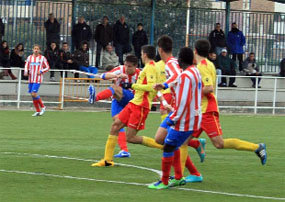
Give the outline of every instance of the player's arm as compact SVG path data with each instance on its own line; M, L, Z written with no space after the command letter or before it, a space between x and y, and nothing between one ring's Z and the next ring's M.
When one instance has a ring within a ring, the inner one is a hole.
M206 95L210 95L209 94L214 92L214 83L212 78L210 74L204 74L206 75L202 76L202 81L204 85L202 92L203 92L203 95L208 96Z
M178 68L176 68L171 64L166 67L168 69L167 71L169 75L169 77L164 83L160 84L153 85L156 90L160 90L169 88L174 85L177 81L177 79L180 73L178 70Z
M150 92L156 92L156 91L153 87L154 83L155 84L157 80L157 73L155 69L156 68L147 68L146 70L145 68L146 74L147 84L132 84L131 88L135 90L138 90Z
M100 78L101 76L101 79L105 80L109 80L119 78L117 77L119 76L114 73L109 73L109 72L101 74Z
M49 71L50 67L46 58L44 56L43 61L43 67L44 67L41 71L40 69L40 73L44 74L45 73Z
M30 57L28 57L25 64L24 73L25 76L28 76L28 69L30 64L29 60L30 62Z
M157 94L158 99L163 106L166 110L173 111L174 110L170 104L165 100L162 93L160 92L162 91L158 91Z

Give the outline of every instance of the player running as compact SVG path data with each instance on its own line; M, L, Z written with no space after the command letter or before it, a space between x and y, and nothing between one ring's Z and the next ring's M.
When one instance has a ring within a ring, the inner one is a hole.
M138 65L138 58L133 55L128 55L125 60L124 65L121 65L108 72L102 74L101 77L104 80L109 80L116 79L115 84L108 88L100 92L96 95L95 87L92 85L89 86L89 103L93 104L97 101L107 99L112 97L111 114L113 121L117 118L118 115L122 110L134 97L134 93L130 86L136 82L138 78L140 71L137 67ZM118 143L120 147L121 151L113 157L119 158L130 157L130 154L127 147L125 129L123 128L119 131L118 138Z
M119 114L111 126L111 130L106 143L105 149L105 153L104 158L100 161L91 165L97 167L114 166L113 158L113 154L118 137L119 130L127 126L127 130L126 134L127 138L127 142L135 144L142 144L149 147L157 148L162 149L162 145L156 143L154 139L148 137L142 136L137 136L138 131L143 130L145 126L145 121L151 108L152 102L157 93L157 91L153 89L153 85L157 82L158 72L154 62L155 54L155 47L148 45L142 47L142 62L146 65L141 72L138 79L136 83L131 85L131 87L135 92L134 98L130 102Z
M198 130L200 127L200 123L202 118L201 111L201 103L202 83L199 71L193 64L193 51L189 48L185 47L180 50L179 57L179 62L183 70L182 74L178 77L178 81L175 88L176 101L174 107L174 112L167 117L163 123L169 125L167 135L164 141L162 164L162 176L161 180L153 184L149 185L149 188L154 189L165 189L171 186L183 185L186 183L181 170L180 152L179 147L190 137L194 130ZM170 180L169 179L171 168L173 164L175 174L175 178Z
M232 138L223 139L222 135L222 131L219 120L219 113L217 101L214 93L215 91L214 89L216 85L216 71L214 65L207 58L210 47L209 41L205 40L198 40L195 44L195 50L194 52L198 67L202 77L203 88L202 109L202 121L200 130L194 132L193 137L199 137L203 131L207 134L211 141L214 146L218 149L233 149L247 151L251 151L255 152L260 159L262 165L266 164L267 156L266 150L266 146L264 143L256 144L238 139Z
M49 71L49 65L46 58L40 54L41 50L39 45L34 45L33 48L33 54L29 56L28 57L25 64L24 75L25 76L29 76L29 80L28 91L31 95L33 100L34 108L35 106L36 112L31 116L35 117L38 116L42 116L45 112L46 108L43 103L41 99L37 94L39 90L41 82L43 81L43 74Z

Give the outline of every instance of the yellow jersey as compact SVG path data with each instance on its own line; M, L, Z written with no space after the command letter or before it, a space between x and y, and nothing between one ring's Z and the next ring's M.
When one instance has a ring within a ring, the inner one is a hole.
M151 109L152 102L157 93L157 92L153 87L153 85L157 83L158 79L158 72L154 61L150 61L152 62L147 63L143 69L140 73L138 79L136 83L132 85L132 89L134 89L135 93L134 97L130 102L136 105L141 106L145 108Z
M166 80L165 64L166 63L162 60L161 60L156 63L156 67L158 70L158 75L159 77L157 83L162 83L166 82L167 78ZM167 88L169 89L163 90L161 92L162 94L171 93L170 88Z
M214 64L207 59L205 59L201 61L197 66L200 72L202 79L202 83L203 87L206 86L213 86L214 90L216 86L216 70ZM211 112L218 112L218 106L215 94L215 89L214 92L207 95L208 96L203 95L202 100L202 113Z

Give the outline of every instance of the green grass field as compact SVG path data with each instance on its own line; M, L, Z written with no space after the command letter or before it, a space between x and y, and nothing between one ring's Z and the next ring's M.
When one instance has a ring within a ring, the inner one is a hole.
M105 143L111 123L110 113L104 112L48 112L42 117L31 117L32 111L0 111L0 202L13 201L143 201L218 201L264 201L281 199L285 200L285 159L284 155L285 129L285 117L277 116L249 116L225 115L221 116L221 122L225 138L234 137L258 143L263 142L267 143L268 159L266 166L262 166L258 157L252 152L244 152L232 150L217 150L211 144L208 138L206 148L207 155L204 163L200 163L195 149L189 148L189 152L196 166L203 175L204 179L203 183L194 183L183 186L184 190L179 189L159 190L149 190L145 185L159 179L158 174L149 170L121 165L105 168L95 168L89 165L95 160L100 160L103 156ZM161 158L161 151L138 145L128 145L132 156L128 159L119 159L114 162L160 170ZM146 130L140 132L139 135L154 136L160 120L159 114L150 114L146 124ZM201 136L206 138L205 133ZM274 198L263 198L259 196ZM236 196L227 194L237 194Z

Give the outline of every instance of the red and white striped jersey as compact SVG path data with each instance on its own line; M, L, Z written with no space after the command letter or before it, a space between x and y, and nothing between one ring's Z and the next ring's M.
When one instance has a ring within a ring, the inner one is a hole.
M194 66L190 66L179 76L177 84L175 91L176 91L176 102L174 108L174 112L170 116L170 118L175 124L173 128L178 131L189 131L198 130L200 127L202 116L201 110L202 88L202 82L200 73L198 69Z
M173 57L170 57L166 62L165 67L166 77L167 79L165 83L166 83L170 86L175 85L175 84L177 81L179 75L181 74L182 70L180 67L177 59Z
M121 66L116 67L107 73L112 73L116 75L125 74L129 77L125 79L119 78L118 78L115 83L117 84L115 85L122 86L123 83L132 83L132 84L136 83L137 80L140 72L140 69L136 68L135 73L132 75L128 75L126 72L126 67L123 65L119 65Z
M49 67L50 68L46 58L44 56L40 55L37 56L31 55L27 58L25 65L25 71L24 69L25 74L29 73L29 83L41 83L43 79L43 74L49 71Z

